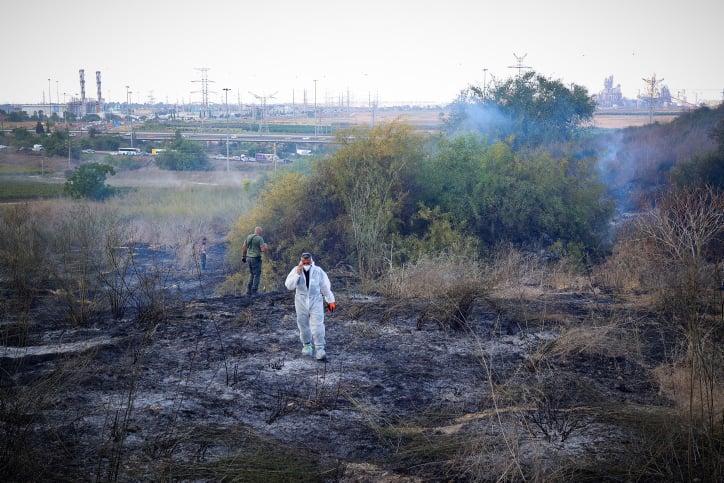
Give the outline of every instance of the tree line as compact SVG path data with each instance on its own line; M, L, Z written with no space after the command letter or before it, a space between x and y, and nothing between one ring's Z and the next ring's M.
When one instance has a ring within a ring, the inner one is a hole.
M330 264L343 264L356 268L365 279L375 279L390 265L401 264L427 253L463 249L482 257L501 244L512 244L554 257L570 256L584 264L603 259L611 247L610 223L617 206L614 193L601 177L602 135L589 128L596 104L582 86L570 85L530 72L485 89L472 85L455 103L442 135L423 135L401 121L369 127L354 127L337 134L339 150L313 161L308 168L271 177L260 190L256 209L240 218L230 232L232 260L236 264L241 256L234 250L252 226L261 225L274 242L270 257L282 270L291 254L311 251ZM719 141L719 149L690 160L696 167L669 173L681 182L705 183L720 178L723 123L710 135Z

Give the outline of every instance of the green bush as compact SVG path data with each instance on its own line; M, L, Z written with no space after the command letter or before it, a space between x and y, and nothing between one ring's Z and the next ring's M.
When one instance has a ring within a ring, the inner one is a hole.
M115 169L111 166L99 163L88 163L82 165L75 169L66 182L64 192L74 199L87 198L98 200L106 198L112 193L112 189L105 184L107 174L115 175Z
M177 139L170 145L168 149L159 155L156 162L160 169L164 169L178 171L187 171L208 170L210 167L206 153L203 147L200 143L183 139L177 136Z

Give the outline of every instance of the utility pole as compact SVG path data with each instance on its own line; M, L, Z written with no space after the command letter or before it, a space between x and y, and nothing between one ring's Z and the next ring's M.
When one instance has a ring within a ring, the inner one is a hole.
M314 85L314 106L315 128L315 136L319 135L317 116L318 118L317 109L317 85L318 79L313 79Z
M130 86L126 85L127 97L127 112L128 122L130 123L131 127L131 137L130 135L131 141L131 145L132 149L134 147L133 132L133 124L131 116L130 99L130 94L132 93L129 89Z
M484 100L487 99L487 73L488 69L487 68L483 68L484 75L483 90L483 98Z
M517 56L514 52L513 55L516 59L516 65L510 66L507 67L519 70L518 71L518 78L519 76L520 78L522 69L529 69L530 67L531 66L526 66L523 62L526 57L527 57L527 53L521 56Z
M222 88L225 92L226 114L226 160L227 172L231 171L230 170L229 163L229 117L228 96L228 92L231 88Z
M662 82L665 79L656 79L656 75L654 73L651 79L642 78L647 84L647 95L649 107L649 124L653 123L654 104L654 100L658 98L658 84Z
M201 80L194 80L191 82L201 82L202 87L201 91L195 91L191 93L196 93L201 92L202 96L202 106L200 115L202 124L203 123L204 113L209 116L209 104L208 97L209 93L208 86L209 82L215 82L208 80L208 72L209 68L204 67L200 68L195 69L201 71Z
M70 114L67 109L64 111L64 115L66 123L66 130L68 138L68 169L71 169L71 141L69 123L69 114ZM65 92L64 94L64 99L65 97Z
M269 133L268 126L266 122L266 102L267 98L273 99L277 92L275 92L266 96L260 96L250 91L249 93L261 101L261 112L259 124L259 134L263 134L263 132Z

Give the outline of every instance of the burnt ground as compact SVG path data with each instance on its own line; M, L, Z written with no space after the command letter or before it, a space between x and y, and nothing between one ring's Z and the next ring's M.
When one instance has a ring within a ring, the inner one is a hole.
M51 288L46 291L47 300L31 308L26 331L16 316L5 309L4 345L0 349L4 445L1 462L6 481L158 481L460 481L517 480L589 474L620 463L635 448L636 435L616 422L611 408L667 406L649 370L657 363L655 345L662 335L643 317L637 317L641 348L637 357L622 350L556 346L555 341L564 329L599 325L621 313L621 305L612 295L591 292L544 293L531 297L505 298L474 292L462 302L450 293L437 300L395 299L360 293L354 277L330 271L339 310L326 317L328 361L322 362L303 356L296 330L292 291L271 291L254 298L214 295L227 273L223 266L212 266L208 272L176 271L164 280L163 303L130 311L119 320L102 311L81 326L70 325Z

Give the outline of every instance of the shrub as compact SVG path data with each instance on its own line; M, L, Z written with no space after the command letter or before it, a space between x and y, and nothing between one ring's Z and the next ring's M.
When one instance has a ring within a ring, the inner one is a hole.
M653 292L662 323L682 334L681 346L686 348L685 352L664 365L658 372L663 388L670 391L678 388L678 395L672 398L678 403L681 419L685 424L676 438L682 438L690 481L700 470L709 481L719 481L724 475L724 464L721 460L721 446L724 435L724 395L719 388L724 374L724 360L720 348L724 340L724 331L720 288L722 284L722 237L724 233L724 196L721 191L708 187L678 189L661 195L649 210L634 221L634 228L622 242L625 249L615 253L614 260L629 259L637 263L622 263L631 273L630 280L637 280L643 288Z
M105 184L107 174L115 175L115 171L113 167L108 165L97 163L87 163L76 168L65 183L65 193L75 199L88 198L96 200L100 200L105 198L112 194L112 189Z

